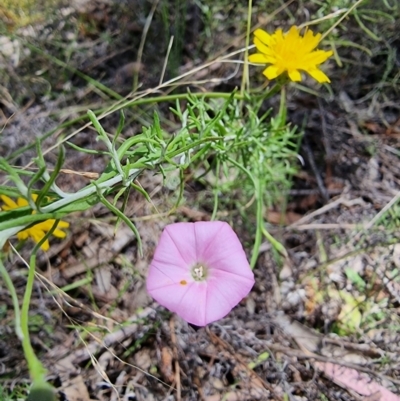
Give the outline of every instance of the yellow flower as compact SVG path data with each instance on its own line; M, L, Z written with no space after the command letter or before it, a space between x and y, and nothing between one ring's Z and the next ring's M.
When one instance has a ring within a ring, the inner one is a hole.
M18 240L25 240L31 237L36 243L40 242L45 235L52 227L56 220L50 219L43 222L34 225L28 228L17 233ZM23 198L18 198L16 203L12 199L5 195L0 195L0 197L4 204L1 209L4 210L10 210L20 208L28 205L28 201ZM60 221L57 226L53 233L54 236L60 238L66 238L66 233L60 229L69 228L69 223L64 221ZM45 251L49 250L49 243L47 239L41 246L41 249ZM34 201L37 199L37 195L33 194L32 197Z
M311 30L307 30L303 36L300 36L299 29L293 25L287 33L283 33L282 29L276 30L273 34L269 34L261 29L257 29L254 33L255 37L254 42L258 52L249 56L248 61L259 64L271 64L262 73L270 80L275 78L287 71L289 78L293 81L301 81L301 75L299 70L305 71L320 83L330 82L329 78L319 69L319 65L324 62L333 55L333 51L314 50L320 42L321 34L314 35Z

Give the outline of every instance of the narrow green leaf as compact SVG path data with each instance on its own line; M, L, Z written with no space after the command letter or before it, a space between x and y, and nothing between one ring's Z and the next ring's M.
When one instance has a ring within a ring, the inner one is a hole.
M125 123L125 116L123 110L120 110L120 117L118 126L112 142L113 146L115 147L116 142L124 127Z
M59 152L57 157L57 161L55 166L54 169L50 175L49 179L45 182L45 184L40 192L36 201L36 204L39 208L42 201L44 198L48 193L50 189L55 182L55 181L58 176L63 164L64 164L65 156L65 150L64 146L59 146Z
M130 221L128 217L123 214L123 213L104 197L100 190L97 192L101 202L112 212L118 217L126 223L128 227L132 230L135 235L138 242L138 248L140 256L143 256L143 250L140 235L135 225Z

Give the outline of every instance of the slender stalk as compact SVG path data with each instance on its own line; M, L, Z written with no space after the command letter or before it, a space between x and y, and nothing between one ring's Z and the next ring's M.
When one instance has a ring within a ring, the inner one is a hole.
M250 268L254 269L258 258L260 246L261 246L263 225L264 225L263 210L263 186L260 179L255 179L255 192L257 209L256 210L256 231L251 260L250 263Z
M36 355L30 342L29 329L29 309L31 297L33 289L35 273L36 254L32 253L30 261L27 282L21 310L21 329L23 334L22 343L23 350L28 366L31 377L33 382L41 382L45 381L46 370L45 369Z
M144 48L146 40L153 18L155 12L159 2L159 0L155 0L153 4L144 26L142 35L137 54L137 65L141 65ZM136 92L138 88L139 78L139 72L140 68L139 68L135 70L133 79L133 83L132 92Z
M21 327L21 315L20 308L16 291L10 276L7 271L3 263L1 258L2 254L0 252L0 273L10 293L12 299L15 317L15 331L19 339L22 341L24 336Z
M29 332L29 309L34 283L37 253L43 243L47 240L57 227L59 220L56 220L52 227L40 241L35 245L30 258L28 276L23 301L21 311L21 329L23 334L22 345L25 357L27 361L29 370L33 383L46 383L46 370L36 355L31 344Z
M263 224L262 227L262 233L271 244L280 254L286 258L288 257L288 254L284 246L271 235L264 226Z
M220 166L220 161L221 160L217 159L217 163L215 171L216 180L215 184L214 193L214 199L213 212L211 217L211 221L215 220L218 209L219 199L219 186Z
M252 4L252 0L248 0L247 24L246 39L245 50L244 59L243 72L242 79L240 95L243 97L246 90L249 86L248 71L248 52L250 41L251 26Z

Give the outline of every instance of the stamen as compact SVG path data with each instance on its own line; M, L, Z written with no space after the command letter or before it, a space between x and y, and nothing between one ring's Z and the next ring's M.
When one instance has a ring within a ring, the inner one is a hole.
M202 265L199 266L194 268L193 270L194 274L198 279L202 279L204 274L204 269Z

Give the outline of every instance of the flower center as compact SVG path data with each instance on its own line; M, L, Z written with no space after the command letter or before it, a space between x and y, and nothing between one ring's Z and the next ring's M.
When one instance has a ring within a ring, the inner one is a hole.
M199 264L194 265L191 271L192 276L195 281L203 281L206 279L207 275L207 268L203 266L204 265L197 263Z

